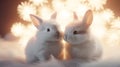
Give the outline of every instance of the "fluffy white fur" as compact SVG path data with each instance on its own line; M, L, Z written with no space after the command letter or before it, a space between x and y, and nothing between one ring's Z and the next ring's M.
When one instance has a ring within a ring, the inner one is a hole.
M86 64L80 63L77 65L69 63L66 63L66 65L64 65L64 62L56 60L52 60L40 63L33 64L29 64L23 63L16 61L10 61L8 60L4 61L0 61L0 67L120 67L120 60L119 59L115 60L111 59L113 60L108 60L99 62L95 62ZM77 61L76 60L76 62L77 62Z
M33 23L38 30L38 31L35 37L31 39L28 43L25 51L26 57L27 62L30 63L41 62L42 60L42 62L50 59L51 55L52 55L56 58L58 58L61 51L61 46L62 48L61 41L61 36L60 32L59 27L56 23L57 23L54 19L52 20L53 19L48 20L44 21L46 20L43 20L40 18L34 15L30 15L31 19L32 19Z
M89 27L91 25L93 18L93 14L91 10L88 10L85 14L82 21L81 22L76 20L75 22L74 20L74 23L69 25L66 27L64 37L65 41L67 41L70 46L69 52L70 52L72 60L76 60L74 59L78 60L89 61L87 62L97 60L101 57L102 53L102 48L99 42L97 42L97 40L90 34Z
M85 64L81 67L120 67L120 59L118 58L116 59L110 59L98 62L88 63L89 64Z

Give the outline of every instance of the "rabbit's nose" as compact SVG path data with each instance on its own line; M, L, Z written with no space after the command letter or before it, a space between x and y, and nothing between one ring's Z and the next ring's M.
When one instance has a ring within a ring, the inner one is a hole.
M56 36L60 37L58 36L60 36L60 32L58 31L56 31Z

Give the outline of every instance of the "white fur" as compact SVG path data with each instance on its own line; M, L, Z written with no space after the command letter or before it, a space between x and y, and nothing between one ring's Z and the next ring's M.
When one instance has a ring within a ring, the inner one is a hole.
M98 62L88 63L89 64L85 64L81 67L120 67L120 59L119 58L115 59L111 59L113 58L106 60Z
M102 49L100 43L95 39L94 38L90 33L89 30L89 26L91 25L93 17L92 11L90 10L88 10L85 14L85 16L84 16L82 21L81 22L76 20L75 22L74 20L74 23L67 26L65 30L65 34L64 37L65 41L67 41L70 46L70 50L69 50L72 60L73 60L77 59L75 60L91 61L97 60L101 57L102 53Z
M50 59L51 54L52 55L56 58L58 58L61 51L61 46L62 48L61 41L61 36L58 25L57 26L56 21L51 19L52 20L46 20L48 21L43 20L40 18L34 15L30 15L33 22L33 23L38 30L38 31L35 37L30 40L27 45L25 53L26 55L27 62L30 63L41 62L42 60L42 62L47 60Z
M7 60L5 61L0 61L0 67L120 67L120 62L119 58L116 60L111 59L104 61L99 62L87 63L88 64L84 63L86 64L82 63L78 63L76 60L76 63L71 63L73 64L69 63L64 64L64 62L56 60L50 60L46 62L39 63L33 64L28 64L19 62L14 60L14 61ZM77 62L77 66L76 64Z

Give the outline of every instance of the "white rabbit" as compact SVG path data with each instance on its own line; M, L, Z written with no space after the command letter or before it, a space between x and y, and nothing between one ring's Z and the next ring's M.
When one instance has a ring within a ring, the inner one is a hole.
M90 33L89 28L92 22L93 18L93 14L91 10L88 10L85 14L82 21L75 20L74 23L75 24L71 24L67 26L66 25L64 36L64 40L70 45L70 49L69 51L71 55L71 57L73 60L77 59L75 60L80 60L78 59L85 61L85 62L87 61L91 61L96 60L100 58L102 54L102 48L98 41L95 39L94 38L94 37L90 35Z
M51 17L51 19L49 20L44 20L34 15L30 15L31 19L33 22L33 23L38 30L35 37L30 40L27 45L25 50L26 58L27 62L30 63L45 61L49 59L50 59L51 54L52 55L56 58L58 58L59 55L61 51L62 46L61 43L61 37L62 39L61 34L59 29L59 25L58 27L56 20L55 22L55 18L56 14L54 13Z

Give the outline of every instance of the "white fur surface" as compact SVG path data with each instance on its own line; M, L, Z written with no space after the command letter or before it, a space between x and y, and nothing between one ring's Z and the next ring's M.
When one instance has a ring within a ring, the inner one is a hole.
M75 59L79 60L78 59L89 62L90 61L94 61L100 59L100 58L102 55L102 49L101 45L97 39L94 39L96 38L92 36L89 31L89 27L92 23L93 15L92 17L92 12L93 11L89 10L85 13L85 15L82 21L80 21L76 19L76 21L73 21L73 24L68 24L70 25L66 26L64 37L65 41L67 41L70 46L70 50L69 50L71 57L71 58L75 60Z
M82 66L85 67L120 67L120 58L116 58L118 59L110 59L98 62L89 63Z
M80 63L76 62L78 61L71 61L75 63L66 63L62 61L59 61L55 59L52 59L54 60L46 61L41 63L29 64L23 63L16 61L12 61L8 60L4 61L0 61L0 67L120 67L120 62L117 58L117 60L113 60L112 58L112 60L108 60L99 62L87 63L88 64Z
M42 62L50 59L50 58L52 54L55 58L59 58L59 55L61 51L62 47L61 39L62 37L60 32L59 27L56 23L58 23L54 20L49 19L51 20L46 20L46 21L41 19L41 18L38 17L34 15L31 15L31 19L33 20L33 24L37 24L35 26L38 30L36 35L29 41L26 47L25 53L26 55L27 62L30 63L41 62L42 60Z

